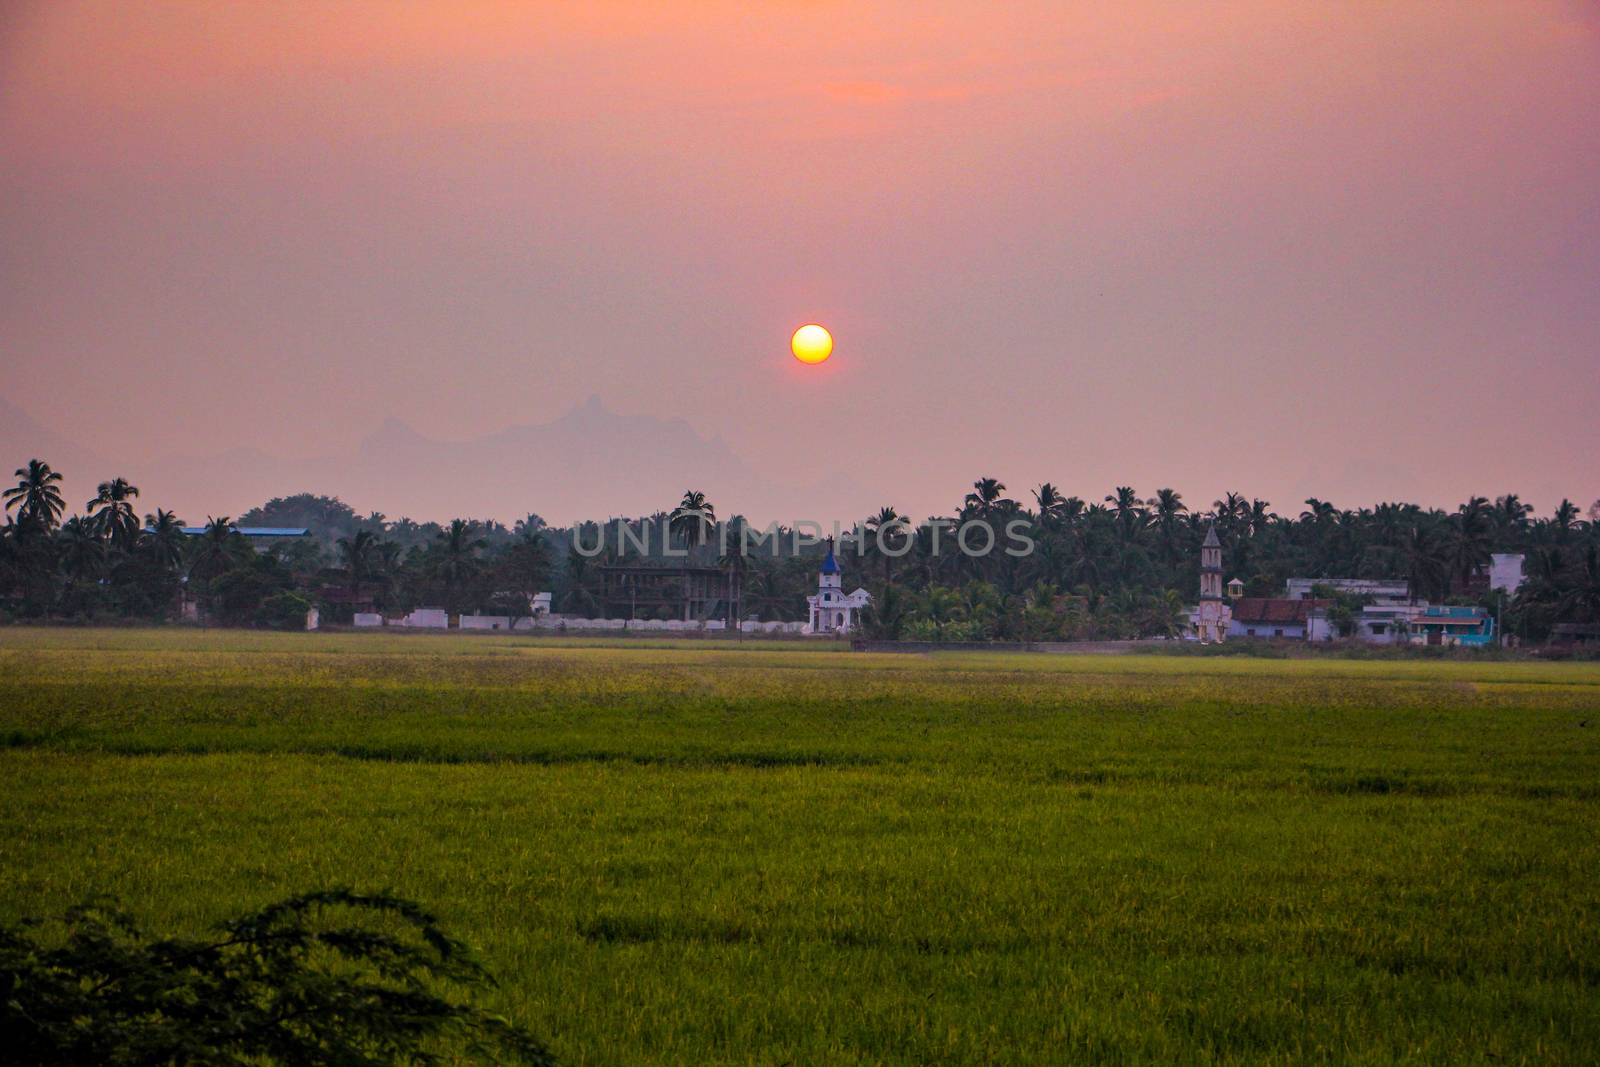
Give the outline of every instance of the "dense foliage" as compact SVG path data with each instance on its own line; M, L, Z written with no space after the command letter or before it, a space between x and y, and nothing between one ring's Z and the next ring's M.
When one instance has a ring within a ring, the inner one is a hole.
M1198 545L1213 524L1223 540L1226 571L1255 596L1276 595L1288 577L1404 578L1417 596L1435 602L1482 603L1504 612L1507 633L1538 641L1558 622L1600 622L1600 500L1585 513L1565 499L1549 517L1535 517L1516 494L1473 498L1451 512L1395 502L1349 511L1313 497L1297 514L1280 515L1265 501L1234 493L1195 510L1172 488L1146 498L1122 485L1096 503L1065 495L1046 482L1020 502L995 478L982 478L948 515L913 521L890 506L839 534L838 551L849 581L872 591L874 606L864 625L875 635L943 640L1124 638L1177 635L1198 587ZM346 621L356 609L398 614L423 605L515 615L527 613L532 592L552 590L556 611L587 616L601 612L600 567L615 562L691 563L725 568L735 592L722 611L729 618L802 619L822 547L809 532L798 543L788 527L753 528L739 515L722 522L703 493L688 491L674 510L555 529L534 513L510 527L491 520L456 519L445 525L356 513L336 498L308 495L274 499L239 519L209 518L203 536L186 538L176 517L157 509L139 527L131 502L140 492L121 478L103 484L84 515L65 519L58 474L36 459L5 494L9 519L0 538L0 599L18 617L174 616L186 598L207 618L224 624L294 627L314 604L332 621ZM1489 598L1484 577L1491 553L1523 553L1529 582L1510 604ZM308 526L313 536L262 549L237 534L238 525ZM987 555L962 552L954 535L973 521L987 524L997 535Z
M107 906L78 906L66 912L66 935L54 944L40 942L32 925L0 926L0 1044L12 1062L69 1065L266 1064L430 1064L459 1061L553 1063L540 1042L508 1021L445 995L440 989L482 987L490 978L465 945L445 934L431 913L397 897L332 890L300 895L223 923L211 939L149 938L129 916Z

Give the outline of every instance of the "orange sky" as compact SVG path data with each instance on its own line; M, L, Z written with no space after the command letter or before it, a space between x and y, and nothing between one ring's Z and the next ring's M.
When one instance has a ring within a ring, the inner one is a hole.
M1045 479L1095 500L1114 484L1175 485L1197 504L1235 488L1293 510L1310 493L1350 506L1400 496L1441 504L1517 488L1541 507L1600 496L1600 21L1587 3L839 4L483 4L85 4L57 1L0 8L0 399L130 465L228 443L296 457L347 451L390 416L445 439L552 419L596 393L619 411L685 418L777 482L803 484L835 473L914 514L949 507L976 476L996 474L1018 491ZM813 319L833 329L838 353L824 368L804 369L786 355L790 330ZM238 503L220 486L182 486L187 501ZM510 517L540 504L492 500L481 510ZM684 486L666 485L638 511L668 505Z

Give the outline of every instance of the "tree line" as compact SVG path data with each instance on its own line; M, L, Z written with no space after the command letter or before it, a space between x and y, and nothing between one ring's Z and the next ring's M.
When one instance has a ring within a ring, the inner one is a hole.
M1392 502L1351 510L1314 497L1286 515L1263 500L1232 492L1196 508L1170 487L1146 496L1120 485L1096 501L1068 495L1049 482L1016 496L997 478L983 476L947 514L915 520L890 505L840 531L835 549L848 581L874 594L864 626L876 635L939 640L1035 640L1176 636L1198 589L1198 547L1211 526L1223 541L1226 575L1243 581L1247 596L1278 596L1289 576L1405 579L1417 597L1440 603L1492 604L1483 577L1493 553L1524 554L1527 584L1504 608L1508 631L1540 641L1556 622L1600 622L1600 500L1584 512L1568 499L1542 517L1513 493L1473 497L1452 511ZM168 619L192 603L210 620L233 625L296 626L314 604L332 621L345 621L357 608L400 614L422 605L517 615L527 612L530 594L549 589L557 612L591 616L603 611L602 568L614 565L719 567L728 575L728 618L803 619L824 546L783 525L758 529L737 514L723 521L704 493L689 489L673 507L644 516L552 527L533 512L512 525L460 517L444 524L358 513L337 498L307 494L276 498L238 518L208 516L200 536L185 536L183 521L162 508L138 517L139 489L120 477L102 483L80 513L67 516L57 471L34 459L4 493L7 519L0 536L0 612L16 617ZM1025 531L1026 553L957 551L953 532L972 522ZM313 535L260 548L238 533L239 525L306 526Z

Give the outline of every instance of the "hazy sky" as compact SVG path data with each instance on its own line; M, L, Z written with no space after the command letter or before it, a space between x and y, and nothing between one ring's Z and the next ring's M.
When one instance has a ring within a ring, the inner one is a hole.
M1441 504L1515 488L1547 512L1563 493L1586 504L1600 494L1600 24L1592 3L862 3L493 5L371 3L19 4L0 3L0 397L128 462L240 443L295 457L347 451L390 416L446 439L556 418L594 393L619 412L682 417L779 482L808 483L837 472L918 515L951 504L978 475L998 475L1019 493L1043 479L1095 500L1116 484L1178 487L1195 504L1236 488L1295 512L1308 493L1348 506L1401 496ZM807 369L786 354L789 331L813 319L834 330L835 359Z

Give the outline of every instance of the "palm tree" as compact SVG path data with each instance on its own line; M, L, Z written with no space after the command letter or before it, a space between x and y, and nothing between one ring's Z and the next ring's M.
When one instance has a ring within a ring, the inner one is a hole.
M569 550L566 562L565 587L561 596L560 610L567 614L592 616L598 613L598 602L592 587L595 581L596 571L591 557L579 552L574 544Z
M1188 510L1177 490L1162 487L1147 503L1154 511L1154 522L1159 535L1161 553L1169 566L1175 564L1180 556L1178 541L1179 524L1180 516Z
M1041 526L1048 527L1061 517L1061 513L1066 500L1052 483L1044 482L1033 491Z
M904 539L909 536L904 519L893 506L884 506L863 524L868 535L866 544L870 553L878 555L882 560L884 581L887 586L892 581L892 569L895 555L880 548L880 540L886 548L896 548L904 546ZM892 531L901 530L901 537L897 544Z
M960 596L956 591L944 586L937 585L931 587L918 599L909 612L911 618L925 621L938 625L961 620L963 616L963 604Z
M747 594L744 599L768 621L793 619L798 608L802 605L804 594L795 582L797 563L792 560L778 561L757 556L750 567L747 577Z
M208 580L215 577L243 558L249 549L249 545L238 532L229 516L209 517L195 547L191 563L191 570L198 576Z
M506 549L502 569L515 588L530 595L537 593L548 580L551 564L549 548L543 535L539 531L540 525L518 523L523 531L512 544Z
M1124 541L1132 541L1144 526L1147 516L1142 503L1135 490L1128 486L1120 486L1104 498L1106 503L1111 504L1113 513L1119 533Z
M445 586L451 612L459 608L457 601L460 585L478 573L480 565L477 553L486 546L486 541L477 535L479 526L474 522L458 518L453 520L448 528L440 532L436 539L436 556L433 571Z
M91 519L91 527L99 534L109 539L113 546L125 550L131 547L139 533L138 517L131 500L139 496L139 489L120 476L98 485L97 496L85 505Z
M729 611L728 625L736 628L740 620L740 603L744 581L748 568L748 558L741 543L719 557L718 565L728 577Z
M145 517L146 525L140 547L161 570L174 571L181 565L185 541L182 521L171 512L157 508L156 512Z
M670 515L669 530L672 536L681 535L691 548L706 543L717 520L714 507L702 491L686 490L680 503Z
M1402 540L1401 549L1405 560L1407 576L1413 598L1434 596L1447 587L1450 564L1444 548L1432 525L1425 521L1418 521L1407 530Z
M988 520L1004 510L1006 486L997 479L990 477L982 477L972 485L974 490L964 498L963 514L967 517Z
M1313 497L1306 500L1307 509L1300 514L1300 522L1319 526L1323 526L1336 520L1338 515L1337 509L1330 503Z
M1226 492L1223 498L1213 501L1213 509L1216 522L1221 525L1228 526L1240 518L1248 507L1247 500L1243 493Z
M1180 514L1187 512L1187 506L1183 503L1181 493L1171 488L1162 488L1146 502L1149 507L1153 508L1156 519L1163 524L1176 520Z
M59 563L70 584L88 582L98 579L104 571L106 560L105 544L99 537L92 523L82 517L75 516L62 525L56 537L59 548Z
M373 531L363 529L356 532L352 538L339 538L337 544L348 579L351 597L359 597L361 583L372 574L377 559L379 539Z
M1004 496L1006 486L996 478L984 477L973 483L973 491L965 496L960 518L964 522L980 522L989 528L991 546L1001 544L1001 531L996 525L1020 510L1017 502ZM969 556L965 551L950 556L950 562L957 571L981 577L993 572L1002 560L1008 559L1001 552L992 551L982 556Z
M958 592L959 613L965 620L983 628L985 637L992 635L999 620L1003 605L1000 595L993 585L980 579L967 582Z
M17 485L3 492L8 514L16 506L18 524L35 524L48 531L54 529L65 506L59 487L63 477L42 460L32 459L25 468L18 468L13 474L19 479Z
M1451 518L1447 546L1454 577L1460 577L1464 585L1482 566L1488 563L1492 546L1491 513L1488 500L1480 496L1474 496L1461 506Z
M1581 566L1576 569L1562 596L1561 602L1562 610L1575 618L1586 621L1600 621L1600 546L1592 543L1586 548Z
M1269 502L1259 499L1251 499L1246 518L1250 536L1258 536L1265 532L1278 517L1275 513L1271 512Z
M1504 538L1518 535L1527 526L1528 516L1533 510L1533 506L1522 502L1518 494L1508 493L1496 499L1494 506L1494 520Z
M1074 587L1081 586L1086 588L1091 598L1099 595L1109 574L1114 574L1117 545L1115 539L1115 522L1109 511L1101 505L1092 505L1086 510L1083 521L1076 527L1077 551L1068 571L1069 580Z
M1564 592L1565 559L1562 550L1556 546L1546 547L1535 547L1528 555L1526 566L1527 583L1520 593L1520 598L1549 603L1558 602Z
M1188 610L1182 597L1176 590L1167 589L1151 597L1147 614L1147 633L1175 640L1188 629Z
M1565 544L1575 528L1579 526L1580 509L1568 499L1564 498L1554 513L1553 522L1556 532L1556 538L1559 543Z

